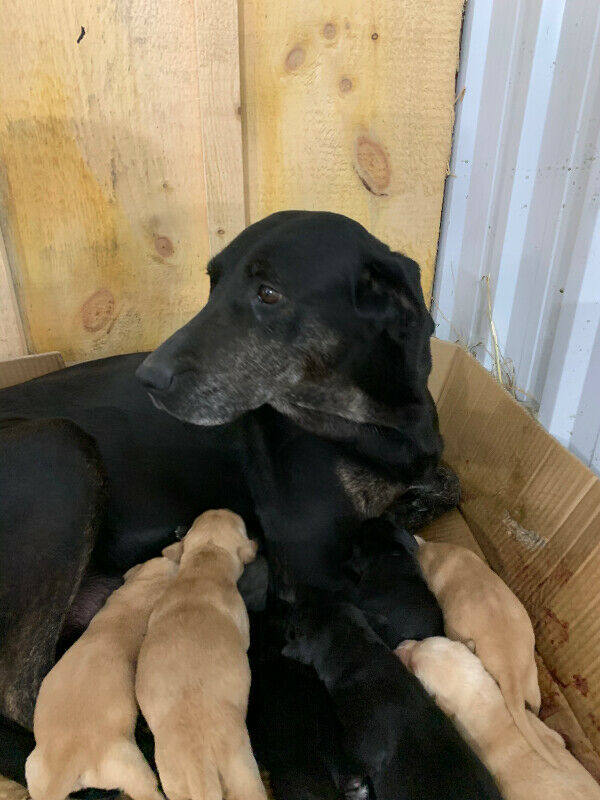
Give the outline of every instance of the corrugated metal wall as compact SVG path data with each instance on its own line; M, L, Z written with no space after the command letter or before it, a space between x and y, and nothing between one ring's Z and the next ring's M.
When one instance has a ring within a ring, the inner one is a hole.
M600 473L600 2L596 0L469 0L465 11L460 70L457 82L457 111L452 158L447 181L434 292L433 308L438 337L464 343L491 369L495 364L488 299L497 335L504 381L513 383L519 398L531 403L544 427L594 470Z

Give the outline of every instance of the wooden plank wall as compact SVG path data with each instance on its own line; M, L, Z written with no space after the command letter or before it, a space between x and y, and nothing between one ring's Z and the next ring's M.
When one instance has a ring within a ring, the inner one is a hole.
M4 0L0 7L0 221L7 259L0 266L0 357L57 349L70 361L153 347L200 308L207 296L206 261L249 222L280 208L316 208L340 211L354 217L387 242L417 259L422 264L424 290L430 293L453 116L454 83L463 0L439 0L434 10L428 0L302 0L102 0L94 4L71 0ZM16 296L20 312L9 319L7 298Z

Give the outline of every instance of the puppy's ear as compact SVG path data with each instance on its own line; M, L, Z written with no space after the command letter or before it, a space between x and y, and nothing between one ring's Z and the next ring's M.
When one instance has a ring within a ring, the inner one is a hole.
M183 552L183 541L178 541L166 547L162 551L162 556L178 564L180 563Z
M383 250L372 257L364 260L356 285L355 296L356 307L359 314L378 323L387 330L391 338L397 342L405 338L407 332L425 327L429 337L434 329L433 322L425 304L420 281L420 270L418 265L411 259L401 254Z
M409 671L414 672L414 666L413 653L415 646L419 643L415 640L406 640L399 645L394 651L395 654Z
M133 578L142 570L143 564L137 564L130 568L123 576L125 581L129 580Z
M415 536L410 533L407 529L400 527L394 527L393 540L396 544L403 546L411 555L415 555L418 552L419 546Z
M258 548L258 544L255 540L247 539L237 550L237 554L243 564L250 564L256 557Z

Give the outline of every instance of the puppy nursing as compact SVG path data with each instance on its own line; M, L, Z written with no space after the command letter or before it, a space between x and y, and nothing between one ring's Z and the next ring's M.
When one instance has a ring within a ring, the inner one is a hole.
M123 790L134 800L158 800L162 798L153 772L135 743L134 732L138 712L134 693L135 665L152 607L176 572L176 565L166 558L155 558L126 572L124 585L115 591L92 620L86 631L63 656L42 682L34 714L34 730L36 746L26 763L26 777L32 800L62 800L73 791L88 787Z
M155 757L163 789L170 800L220 800L224 795L230 800L265 800L266 795L251 748L245 722L250 682L250 671L246 654L249 644L249 623L246 609L236 585L245 565L255 558L256 544L248 539L243 521L236 515L226 511L211 511L199 516L183 541L164 550L167 556L181 559L177 576L155 607L139 657L136 684L138 702L155 738Z
M540 738L525 710L525 702L537 715L540 707L540 694L536 664L534 658L535 637L529 616L520 602L502 580L477 556L466 548L451 544L426 542L416 536L419 543L418 559L427 583L439 602L443 612L445 633L448 638L465 643L475 652L488 672L497 680L509 711L522 734L536 751L553 764L554 759L547 746Z
M496 778L505 800L600 800L600 788L592 777L565 748L561 738L530 712L525 712L530 723L553 756L558 768L548 766L522 735L508 711L501 692L496 683L477 657L464 644L439 637L420 642L410 641L402 644L396 651L402 661L419 679L441 709L451 716L461 732Z

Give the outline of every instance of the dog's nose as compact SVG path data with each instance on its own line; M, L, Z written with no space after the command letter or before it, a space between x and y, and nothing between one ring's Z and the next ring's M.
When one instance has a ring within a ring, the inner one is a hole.
M174 379L174 372L172 368L163 362L153 363L147 359L136 369L136 376L139 382L145 387L150 390L161 391L165 391L169 389Z

